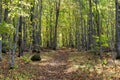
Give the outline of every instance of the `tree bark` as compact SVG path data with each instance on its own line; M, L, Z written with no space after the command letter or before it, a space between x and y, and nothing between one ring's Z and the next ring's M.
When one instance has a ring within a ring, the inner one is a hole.
M90 7L89 12L89 24L88 37L88 49L91 49L92 39L92 22L93 24L92 19L92 2L93 1L89 0L89 9Z
M31 21L32 25L31 23L32 27L32 40L33 38L32 43L32 50L35 50L36 48L36 44L37 44L36 40L35 31L35 26L34 17L35 19L34 11L35 7L34 9L35 6L33 4L33 7L31 9Z
M5 8L4 13L4 21L7 22L8 15L9 11L8 13L8 8ZM4 1L5 3L6 6L7 4L6 0Z
M120 18L119 14L120 16L120 10L119 12L120 8L119 10L120 6L119 8L120 4L119 2L118 4L118 0L115 0L116 8L116 47L117 57L115 58L120 59Z
M24 51L23 49L24 52L27 48L27 28L25 19L24 17L23 28L23 47Z
M56 3L56 17L55 28L54 39L53 50L56 50L57 44L57 33L58 21L59 17L60 5L60 0L57 0Z
M101 23L100 14L98 9L97 2L96 3L96 8L97 14L96 18L97 16L97 21L96 26L98 26L97 29L97 35L99 38L98 47L99 45L99 52L100 50L99 54L101 59L102 57L102 48L101 35Z
M50 48L54 47L53 46L52 42L53 44L53 30L52 21L53 23L52 19L53 15L52 16L53 12L53 8L51 6L50 8L50 17L49 15L50 21L49 25L50 27L50 39L49 37L50 41L49 39L50 44ZM49 6L51 4L50 0L49 2Z
M22 43L22 16L20 16L19 19L19 25L18 23L19 29L19 37L18 42L19 52L18 57L23 56L23 51L22 46L23 48Z
M20 22L19 23L20 18L19 16L18 21L18 25L16 27L16 32L14 36L14 37L13 41L14 39L13 47L14 45L12 53L11 65L10 68L13 69L14 68L15 60L15 54L17 46L18 34L19 30L19 26ZM13 20L14 22L12 23L15 23L15 20ZM15 25L14 24L14 26L15 26Z
M80 23L81 33L81 37L82 35L81 40L82 48L84 48L84 31L83 27L84 29L83 24L83 19L82 6L82 0L79 0L80 13Z
M41 49L42 41L41 33L42 23L42 0L40 0L39 5L39 11L40 13L39 20L38 33L37 31L38 37L37 35L38 39L37 42L39 46L38 45L39 49Z
M2 59L2 37L0 33L0 62ZM2 0L0 0L0 25L2 22Z

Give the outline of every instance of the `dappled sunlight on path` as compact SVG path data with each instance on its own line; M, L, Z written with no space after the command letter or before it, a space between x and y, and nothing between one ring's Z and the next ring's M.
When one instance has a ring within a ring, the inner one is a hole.
M32 63L30 64L39 65L40 69L39 71L41 72L38 72L39 76L38 80L69 80L76 79L73 77L76 77L71 75L74 74L74 75L78 73L74 72L78 70L76 69L75 71L75 68L70 67L69 64L68 59L70 51L64 51L61 50L57 51L57 52L53 58L53 59L50 60L45 62L43 61L44 62L41 61L40 63L36 62L37 63ZM80 78L78 75L77 79Z
M27 62L26 62L21 58L17 58L16 56L16 65L17 67L13 70L9 70L8 68L8 64L6 67L7 61L7 55L6 58L2 60L5 63L0 63L0 64L4 66L0 66L1 70L0 78L1 80L1 76L4 77L8 76L9 77L13 76L13 78L16 78L16 75L20 76L20 77L24 75L25 76L27 76L26 80L109 80L107 79L114 80L120 80L120 62L119 60L115 60L116 66L116 70L115 72L115 67L114 62L111 57L108 56L106 57L102 60L100 60L98 56L93 54L94 53L84 52L79 52L68 49L65 50L57 50L55 51L41 52L41 56L42 60L41 61L31 62L33 61ZM106 64L103 64L104 59L106 60ZM31 56L30 53L29 56ZM12 79L15 80L17 79Z

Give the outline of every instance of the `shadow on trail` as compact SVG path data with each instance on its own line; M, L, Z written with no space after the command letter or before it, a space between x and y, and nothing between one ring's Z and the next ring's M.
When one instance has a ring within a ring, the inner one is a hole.
M108 59L108 63L105 67L105 69L104 73L107 74L106 79L103 78L103 74L99 72L103 70L101 67L101 62L98 62L96 61L99 61L99 58L94 55L92 54L94 53L88 53L81 52L81 53L76 51L67 49L68 50L59 50L53 51L51 50L47 52L41 52L42 61L35 62L31 62L27 63L19 58L16 58L16 63L17 61L18 68L15 69L10 71L6 65L7 64L7 57L4 59L6 60L0 67L1 69L0 73L0 77L1 77L1 73L6 80L6 76L13 80L20 80L18 79L14 79L16 76L17 75L19 74L20 77L26 76L29 78L25 80L108 80L108 78L110 78L112 80L120 80L119 76L114 76L113 71L114 73L114 66L112 61L111 58ZM120 66L119 68L119 63L118 61L117 68L118 73L119 75ZM111 75L109 76L108 73L110 72L112 69L112 73L109 74ZM96 68L94 71L92 67ZM91 73L91 67L93 71ZM0 78L0 79L4 79L3 78ZM113 73L112 77L110 77L112 75ZM96 62L94 62L95 60ZM96 72L97 70L98 72Z
M74 71L73 69L73 71L69 71L70 65L69 67L70 63L68 62L69 54L71 52L67 51L60 51L62 50L57 51L57 52L53 59L50 60L41 64L42 63L38 64L36 61L36 64L30 66L33 66L35 71L34 78L34 80L94 80L98 79L96 80L101 80L101 79L96 77L93 75L85 74L85 72L81 71L83 70L78 69Z

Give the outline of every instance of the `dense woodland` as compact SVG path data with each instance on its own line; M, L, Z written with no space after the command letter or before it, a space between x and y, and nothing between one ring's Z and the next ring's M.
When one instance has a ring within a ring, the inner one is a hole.
M110 52L110 55L112 55L112 59L120 59L120 5L119 0L0 0L0 59L1 63L4 63L4 58L5 60L6 58L8 63L5 64L9 64L10 69L14 69L16 67L16 63L20 60L15 60L19 58L18 57L27 60L28 56L25 58L24 56L27 54L38 56L40 61L43 57L43 52L50 50L51 51L55 51L62 54L62 55L63 56L57 56L57 58L63 58L61 57L64 56L65 61L67 57L65 57L68 53L73 52L74 54L74 51L80 53L79 57L83 55L82 53L86 52L86 56L93 54L94 56L92 59L93 61L95 56L96 57L100 59L103 63L103 64L107 64L107 63L106 59L102 59L104 58L104 54ZM80 78L70 79L61 79L60 77L60 80L85 80L85 78L81 79ZM54 79L45 79L42 78L38 79L34 79L37 80L56 80ZM64 49L65 49L65 52L63 50L63 54L61 49ZM99 79L102 80L108 80L107 78L105 79ZM21 80L29 80L27 79L20 79ZM90 79L93 80L100 80L98 79ZM32 56L31 60L34 60ZM69 50L71 51L66 51L66 49ZM77 56L79 55L75 53L74 58L75 54ZM120 78L119 78L115 80L119 80ZM51 56L50 54L47 56ZM4 80L8 80L10 79L6 79ZM15 80L19 80L19 79L15 79ZM115 79L111 79L109 80L113 80Z

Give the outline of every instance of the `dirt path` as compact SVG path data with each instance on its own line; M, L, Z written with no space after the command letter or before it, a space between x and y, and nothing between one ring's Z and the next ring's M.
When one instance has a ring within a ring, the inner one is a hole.
M92 61L88 60L90 59L89 57L91 57L91 59L95 59L91 56L93 55L89 55L88 58L87 58L85 54L80 54L72 53L72 55L75 55L73 56L72 57L72 61L70 62L69 60L71 52L68 50L60 50L56 51L54 58L53 56L50 60L49 60L39 64L39 66L38 64L39 70L37 67L34 79L32 77L32 80L102 80L102 74L95 73L97 72L95 71L94 70L92 67L91 66L95 67L90 63L93 62L95 61L93 60L94 61L90 60ZM100 68L99 64L95 63L94 64L95 66L99 65L98 66L98 72L101 71L103 70L99 70L99 69L103 69L101 68ZM111 78L114 80L119 80L119 78L115 79ZM76 66L74 65L79 64L80 66ZM91 73L90 69L92 69L93 70ZM83 66L81 70L80 65L81 66ZM78 54L78 58L77 60L77 56ZM74 61L74 59L76 60L78 61ZM75 58L73 57L75 56ZM107 77L109 77L108 75ZM96 69L97 71L97 68ZM113 71L114 73L114 70Z
M92 75L90 76L88 72L86 75L86 73L82 71L79 67L74 65L75 64L70 64L75 61L71 61L71 63L69 60L71 52L70 50L57 50L54 54L56 55L49 60L41 63L36 62L35 66L36 68L36 65L38 65L37 67L34 76L35 74L34 78L31 79L34 80L97 80L95 79L100 80L96 78L98 77L93 78L95 77ZM76 55L80 55L77 53L77 54L75 52ZM73 54L75 53L73 53L71 53ZM79 57L81 56L77 56ZM35 70L35 68L33 69Z
M44 52L41 52L42 61L35 62L31 62L33 61L27 62L25 61L21 58L16 57L16 68L13 70L9 70L8 67L9 66L8 64L7 57L8 59L7 55L3 61L5 61L4 62L0 64L0 80L36 80L110 80L120 80L120 65L120 61L116 60L116 70L118 71L115 71L115 67L113 63L111 58L107 57L106 56L107 64L104 65L104 72L103 70L103 66L102 68L100 59L91 53L87 53L81 52L82 53L74 52L70 52L72 51L68 49L66 50L58 50L54 51L52 50ZM6 75L8 77L9 79L6 79ZM29 56L31 56L30 54ZM27 57L28 59L28 56Z
M56 53L56 57L55 55L54 58L49 61L48 60L48 64L42 67L41 68L42 72L41 70L39 74L40 74L40 78L39 76L38 80L69 80L71 79L68 79L67 74L66 75L65 70L69 67L67 66L68 64L67 60L68 58L69 52L67 51L61 52L63 51L59 51Z

